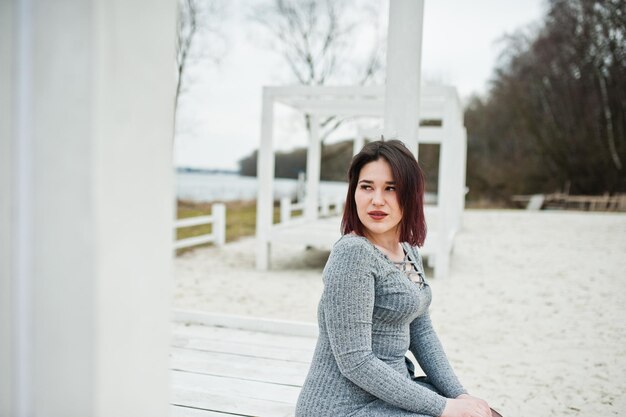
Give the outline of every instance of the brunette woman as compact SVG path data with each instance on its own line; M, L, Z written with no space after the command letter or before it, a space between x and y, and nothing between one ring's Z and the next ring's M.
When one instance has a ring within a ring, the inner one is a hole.
M457 379L432 326L428 311L431 300L431 290L426 280L418 247L423 245L426 235L426 226L423 209L424 177L413 154L398 140L369 142L354 158L349 170L349 188L342 223L342 237L334 246L323 273L324 287L318 310L319 336L312 363L297 403L296 417L389 417L393 416L492 417L490 409L485 401L469 395ZM404 356L410 350L427 376L414 379L411 364Z

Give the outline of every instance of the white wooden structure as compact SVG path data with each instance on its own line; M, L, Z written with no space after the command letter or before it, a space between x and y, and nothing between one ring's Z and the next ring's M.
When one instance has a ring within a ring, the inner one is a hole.
M212 243L217 246L221 246L225 244L226 234L226 206L221 203L216 203L211 206L211 215L188 217L190 218L177 219L174 223L174 229L192 227L207 224L212 224L212 231L208 234L181 239L175 241L173 246L174 250L189 247L195 246L207 243Z
M174 311L173 337L171 346L170 375L172 383L170 417L222 417L232 416L293 417L297 398L303 384L312 359L318 332L317 324L211 314L199 312Z
M257 162L259 185L257 204L257 245L256 264L259 269L269 269L271 242L286 242L330 249L339 236L339 218L318 220L320 167L321 163L319 129L319 118L327 116L352 117L381 117L384 121L383 132L386 138L401 138L417 157L418 143L432 143L440 145L439 177L437 206L425 209L429 232L423 252L428 258L429 265L434 266L436 277L446 277L454 236L460 227L461 215L464 208L465 184L466 136L463 124L463 113L455 88L440 86L420 86L423 8L424 0L395 0L390 2L386 86L370 86L326 87L314 86L264 87L260 149ZM311 128L307 156L307 181L303 220L272 226L273 195L272 188L274 167L273 134L274 103L284 104L311 116ZM441 127L419 127L419 120L441 120ZM357 133L354 146L355 152L362 146L363 136Z
M345 116L382 116L385 108L385 88L381 86L357 87L321 87L291 86L287 87L265 87L263 91L264 104L262 133L258 164L259 191L257 203L257 268L268 269L272 241L328 248L339 238L339 217L320 219L318 208L319 171L321 162L319 137L315 134L319 118L332 115ZM465 181L466 133L462 123L463 111L454 87L423 85L420 103L422 119L441 120L441 126L429 126L415 127L420 143L440 145L439 177L437 206L426 206L426 214L429 231L427 241L422 253L429 258L429 264L435 268L435 276L446 277L453 237L460 227L461 214L464 208ZM312 116L313 133L310 138L307 162L307 191L304 208L304 218L272 226L273 193L272 188L274 165L273 138L273 107L275 103L282 103Z
M173 67L175 52L176 3L169 0L65 0L54 2L35 0L3 0L0 4L0 416L131 417L143 416L162 417L169 415L169 374L168 370L174 194L172 147L175 82Z

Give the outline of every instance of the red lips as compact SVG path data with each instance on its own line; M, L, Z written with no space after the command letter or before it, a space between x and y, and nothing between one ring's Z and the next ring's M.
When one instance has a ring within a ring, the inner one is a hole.
M369 214L368 215L375 220L380 220L385 218L388 214L384 212L380 211L371 211L367 213Z

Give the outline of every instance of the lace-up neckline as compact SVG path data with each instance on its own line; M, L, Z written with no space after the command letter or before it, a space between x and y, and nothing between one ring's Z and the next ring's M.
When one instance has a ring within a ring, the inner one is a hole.
M409 254L403 245L404 257L402 261L392 261L393 264L399 269L413 282L419 285L420 289L424 287L425 281L423 275L418 272L417 262L413 261L409 256Z

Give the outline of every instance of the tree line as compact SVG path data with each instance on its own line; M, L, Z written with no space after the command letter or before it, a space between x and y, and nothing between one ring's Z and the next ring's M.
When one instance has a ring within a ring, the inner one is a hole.
M531 31L519 32L507 38L501 61L494 74L489 94L484 98L474 97L466 108L465 123L468 133L468 185L473 196L484 196L494 199L508 199L509 195L560 191L572 194L594 194L626 192L625 166L626 162L626 8L623 0L550 0L548 11L540 26Z

